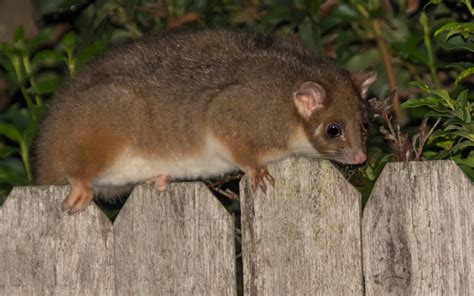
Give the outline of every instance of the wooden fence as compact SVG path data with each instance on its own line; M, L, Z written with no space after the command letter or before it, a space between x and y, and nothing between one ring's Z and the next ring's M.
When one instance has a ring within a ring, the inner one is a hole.
M360 195L330 163L299 159L289 159L270 166L269 170L277 184L266 194L251 192L248 180L244 179L241 184L243 282L246 295L474 295L474 186L455 164L448 161L396 163L388 164L379 179L362 216ZM113 225L95 205L75 217L61 213L59 205L68 192L68 186L15 187L0 210L0 295L237 295L234 218L220 204L201 182L171 184L165 193L155 192L152 186L137 186Z

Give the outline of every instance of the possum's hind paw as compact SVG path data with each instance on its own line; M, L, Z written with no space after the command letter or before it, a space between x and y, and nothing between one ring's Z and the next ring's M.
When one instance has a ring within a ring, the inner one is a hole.
M161 174L156 177L151 178L146 181L147 184L151 184L151 183L155 182L155 187L157 191L162 192L166 190L167 186L172 180L172 179L170 176Z
M274 187L274 179L270 174L266 168L263 168L259 169L253 169L248 172L248 173L250 177L252 190L255 192L257 188L261 189L263 193L267 193L267 186L266 182L267 182Z
M70 215L72 215L82 211L92 202L93 196L93 191L91 187L81 183L77 183L73 182L71 186L70 192L66 199L63 201L62 206L63 211L64 211Z

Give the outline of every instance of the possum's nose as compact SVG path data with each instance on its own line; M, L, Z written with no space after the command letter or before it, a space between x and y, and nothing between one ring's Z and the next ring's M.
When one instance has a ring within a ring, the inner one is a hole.
M352 160L354 164L360 164L364 163L366 159L366 154L362 151L360 150L356 152L352 155Z

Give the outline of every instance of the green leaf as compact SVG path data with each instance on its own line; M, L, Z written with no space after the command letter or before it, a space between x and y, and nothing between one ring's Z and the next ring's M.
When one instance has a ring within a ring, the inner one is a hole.
M55 72L49 71L51 72L44 72L37 76L36 79L36 84L27 90L31 93L34 94L44 95L45 94L51 94L55 92L61 84L62 80L59 75Z
M433 133L429 138L427 142L428 146L431 151L435 152L436 155L430 156L430 158L435 159L442 159L447 157L451 152L451 148L457 143L455 138L456 137L440 129L436 129ZM439 151L438 147L442 149L442 151Z
M473 9L471 1L473 0L461 0L460 2L464 3L465 5L468 9L472 17L474 17L474 9Z
M3 123L0 123L0 135L4 136L9 139L19 144L19 143L23 142L23 138L20 131L15 127L15 126Z
M438 159L439 160L443 159L447 159L451 153L451 150L450 149L446 149L445 151L440 152L436 155L434 159Z
M385 165L390 159L393 155L391 154L386 154L382 153L378 155L377 156L373 162L373 164L369 164L366 169L366 173L369 180L373 181L374 180L379 176Z
M46 108L47 107L43 104L39 105L35 105L32 109L28 109L28 111L33 117L34 118L40 119L43 118ZM26 141L26 135L31 128L35 128L35 129L39 127L37 123L38 122L31 122L33 123L29 125L22 131L24 131L23 134Z
M366 174L368 179L371 180L375 180L376 176L375 172L374 171L373 166L372 168L369 164L369 167L368 165L365 171Z
M451 114L451 116L445 119L444 123L443 121L443 126L456 125L464 126L464 124L467 124L461 119L459 119L455 113L456 112L450 112Z
M27 177L22 163L20 159L14 158L11 158L0 161L0 183L5 183L13 185L27 185L29 182Z
M412 34L405 43L392 43L391 45L394 50L394 53L398 54L402 58L406 60L410 60L422 64L427 64L428 62L426 55L425 50L424 50L418 46L423 39L422 35L412 33Z
M399 105L403 108L414 108L422 106L438 106L440 102L439 98L433 97L427 97L423 98L413 98L406 101Z
M457 62L448 64L443 67L448 68L452 68L456 69L460 71L462 71L467 68L474 67L474 63L473 63L466 61L460 61L462 62Z
M345 64L345 67L351 71L357 71L361 69L363 69L367 67L367 62L368 60L372 61L376 61L380 58L380 54L377 50L376 48L368 48L370 49L360 51L356 54L353 54L350 58Z
M33 66L48 65L52 65L63 62L65 61L66 57L62 54L56 51L52 50L43 50L39 52L33 57L32 62L31 62Z
M15 44L21 43L25 40L25 36L23 27L21 26L19 26L15 31L14 36L14 40Z
M467 105L467 101L469 90L470 89L465 89L459 94L456 100L456 110L461 110L465 109Z
M23 135L24 141L27 147L31 147L31 146L39 128L39 126L37 125L33 125L29 127L23 132Z
M436 158L438 154L437 152L431 151L426 151L422 153L423 159L436 159Z
M459 166L462 170L470 179L470 180L474 182L474 169L470 167L460 164L459 165Z
M465 131L453 131L452 134L460 136L465 138L471 141L474 141L474 134L473 132Z
M474 67L469 67L471 68L464 69L457 77L455 81L455 84L458 84L461 80L470 75L474 73Z
M457 153L462 151L467 148L474 147L474 142L468 141L463 141L453 146L451 150L452 150L453 153Z
M97 29L101 24L105 23L108 17L109 12L106 5L101 5L94 13L94 20L92 24L91 25L92 29Z
M100 40L87 47L81 51L81 52L76 55L76 60L79 66L83 65L91 61L101 54L106 49L107 45L107 41L105 40Z
M474 168L474 155L472 152L471 155L469 157L465 158L454 159L457 164L461 164L467 166L471 168Z
M71 31L64 36L62 42L66 52L69 54L73 54L71 53L75 50L77 43L77 38L75 33Z
M348 22L354 22L361 21L363 18L352 6L347 3L341 2L341 3L337 5L333 11L332 10L331 16L335 17ZM338 21L341 22L343 21Z
M474 133L474 123L463 123L462 125L464 130L468 131L472 133Z
M26 48L28 55L31 55L41 47L43 46L52 40L53 30L52 28L47 28L43 30L42 30L35 36L29 40L26 44Z
M457 34L458 34L462 35L464 39L468 38L470 34L474 33L474 23L460 23L453 22L445 24L441 27L436 31L435 30L434 36L436 37L442 33L446 32L445 40L447 40L451 37Z
M444 105L448 107L452 110L454 110L455 109L454 104L455 104L453 100L451 99L449 94L447 90L445 89L437 89L433 90L433 89L429 92L436 95L442 99L442 103L444 103Z
M462 120L467 122L470 121L470 110L468 110L468 100L467 102L469 90L465 88L465 90L461 92L458 96L456 100L456 116Z
M392 44L398 42L404 42L411 37L414 37L413 32L410 32L410 27L409 29L410 24L406 17L400 14L397 18L393 18L390 22L390 26L382 26L382 34L389 44ZM372 17L375 16L371 12Z
M0 56L0 65L4 68L7 73L7 76L12 75L12 74L15 75L15 71L12 63L10 59L3 57L5 56ZM16 80L16 79L17 78L13 79Z
M452 117L452 115L448 112L431 111L427 113L424 115L427 117Z
M4 42L3 42L0 47L0 54L10 59L15 55L15 51L12 45L8 43Z
M0 157L1 159L6 158L19 153L19 149L16 147L8 146L3 143L1 143L0 146Z
M319 29L310 17L306 17L300 25L300 29L299 34L305 43L306 44L310 47L314 48L320 45L320 33Z
M20 109L19 104L15 104L11 106L10 106L7 110L0 114L0 120L7 122L13 125L14 126L21 132L33 124L30 114L28 113L31 111L25 108L21 108Z
M450 125L444 128L445 131L454 130L458 130L462 129L462 127L457 125Z
M423 90L426 92L428 92L432 89L425 83L420 81L413 81L409 83L411 84L410 85L414 86Z
M465 39L460 35L452 36L449 40L445 40L442 35L447 33L444 33L439 36L435 37L437 41L444 49L449 50L466 50L472 52L474 52L474 43L472 39L473 38Z

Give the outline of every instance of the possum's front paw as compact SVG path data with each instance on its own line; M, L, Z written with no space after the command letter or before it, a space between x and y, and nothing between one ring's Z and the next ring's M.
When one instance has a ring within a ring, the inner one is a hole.
M93 191L91 187L81 183L72 183L70 192L66 199L63 201L62 206L63 211L64 211L70 215L83 211L92 201L93 197Z
M262 168L260 169L253 169L249 171L248 172L251 182L251 187L254 192L259 188L261 189L263 193L267 193L267 186L266 182L267 182L271 185L274 186L274 179L270 174L266 168Z

